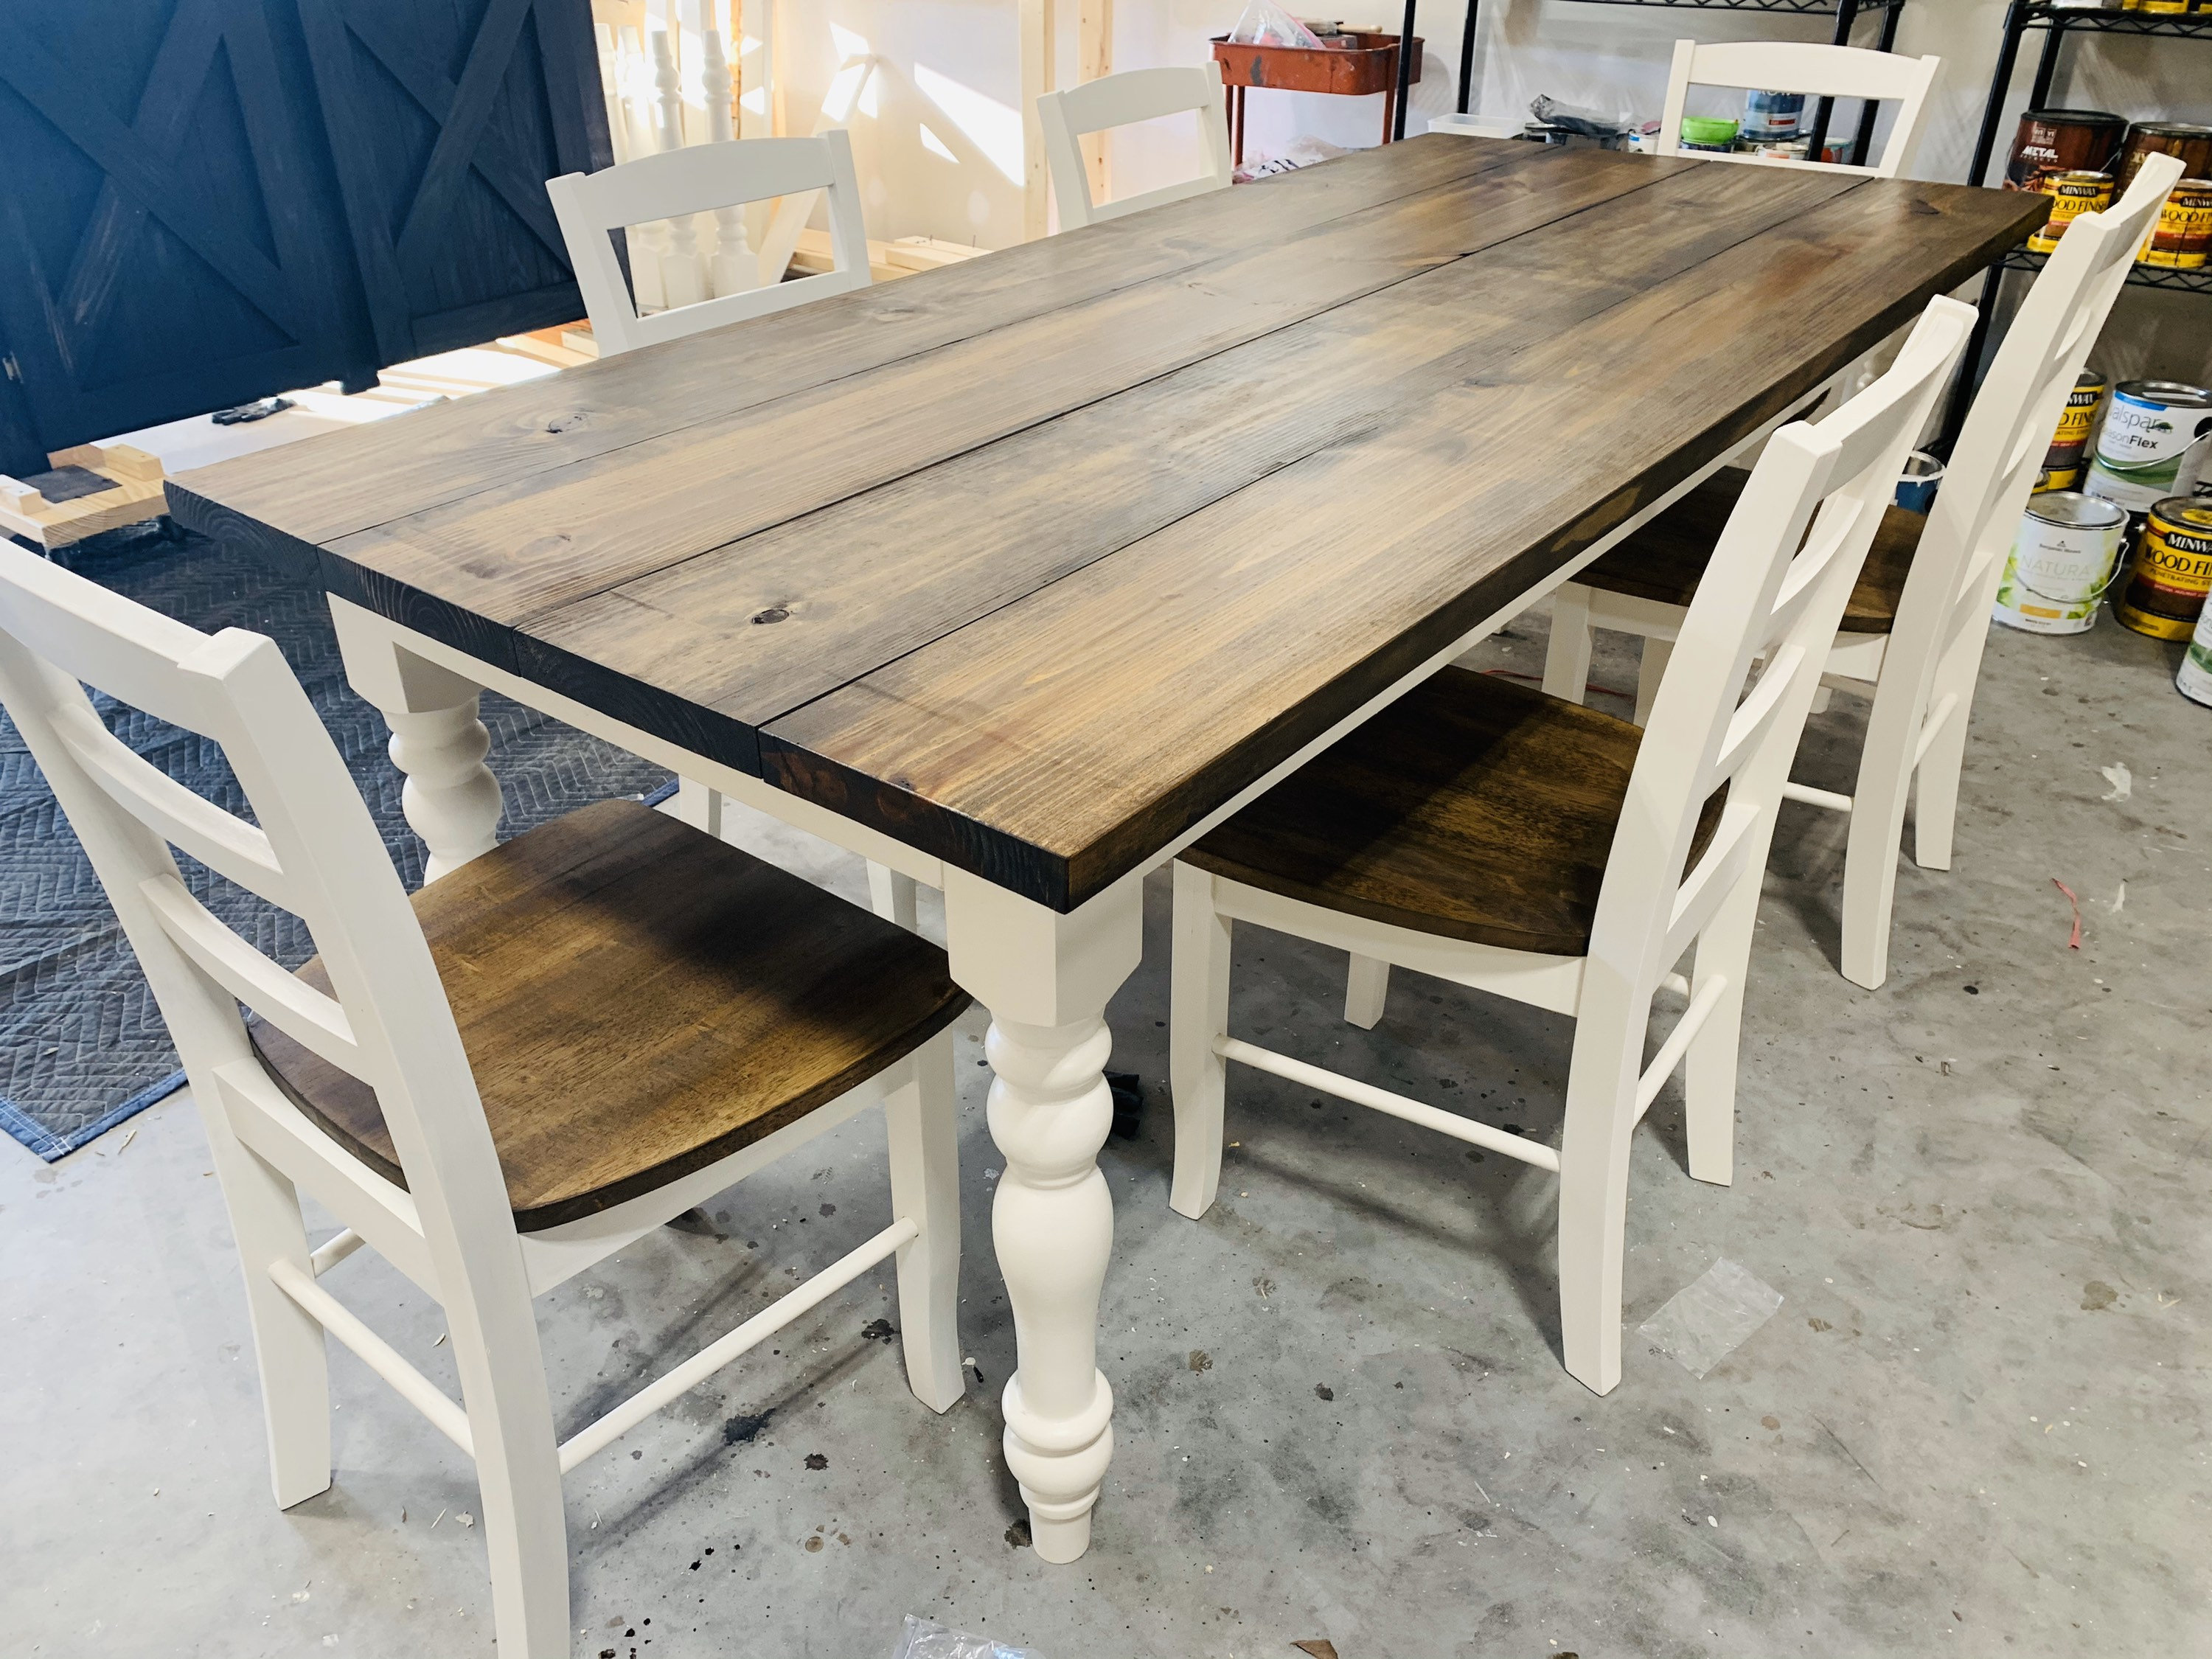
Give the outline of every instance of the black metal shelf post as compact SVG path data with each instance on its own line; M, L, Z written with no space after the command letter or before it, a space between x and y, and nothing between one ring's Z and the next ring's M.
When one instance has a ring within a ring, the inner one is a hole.
M2088 10L2054 4L2051 0L2012 0L1968 175L1970 185L1985 183L2026 34L2033 28L2045 32L2027 108L2043 108L2051 95L2063 41L2069 33L2124 34L2212 40L2212 13L2157 14L2137 11ZM1990 329L2005 270L2040 270L2045 257L2020 249L1990 267L1984 277L1978 317L1966 354L1966 368L1953 392L1938 443L1939 452L1948 456L1963 423ZM2184 292L2212 293L2212 270L2187 270L2137 264L2129 272L2129 285Z
M1887 52L1893 48L1899 13L1906 0L1583 0L1580 3L1703 11L1736 11L1800 16L1833 16L1833 43L1846 46L1859 15L1882 13L1877 49ZM1480 0L1468 0L1464 22L1456 90L1456 110L1468 114L1472 94L1473 58L1478 27ZM1401 52L1394 137L1404 137L1412 67L1409 56ZM1873 104L1863 106L1851 156L1855 164L1863 165L1871 146L1875 112ZM1814 155L1825 143L1832 105L1825 99L1819 101L1809 144ZM1414 38L1417 0L1406 0L1401 40Z

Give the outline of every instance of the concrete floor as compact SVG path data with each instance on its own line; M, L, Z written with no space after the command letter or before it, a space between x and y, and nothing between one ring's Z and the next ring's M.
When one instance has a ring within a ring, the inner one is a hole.
M2212 715L2172 692L2172 653L2106 623L2086 639L1995 638L1977 711L1955 873L1903 872L1890 983L1863 994L1833 971L1842 822L1788 808L1753 969L1735 1189L1688 1180L1671 1086L1638 1135L1626 1273L1632 1327L1724 1255L1784 1292L1781 1310L1702 1381L1632 1334L1623 1384L1601 1401L1565 1376L1556 1357L1549 1177L1237 1072L1221 1202L1197 1224L1168 1212L1165 889L1155 884L1148 958L1115 1008L1117 1055L1156 1090L1143 1136L1104 1152L1120 1216L1101 1359L1117 1389L1117 1450L1086 1559L1056 1570L1008 1540L1021 1509L996 1450L1013 1339L990 1247L978 1019L961 1028L970 1398L938 1419L905 1394L897 1353L862 1328L891 1310L884 1269L577 1473L568 1486L578 1655L880 1656L911 1611L1062 1659L1273 1655L1323 1636L1344 1656L2177 1655L2212 1650L2206 1318ZM489 1652L488 1599L472 1482L460 1456L348 1354L333 1350L338 1475L331 1492L286 1514L270 1505L238 1271L193 1109L179 1097L53 1168L0 1148L6 1358L0 1361L0 1648L21 1655L417 1656ZM549 1297L541 1319L564 1426L572 1426L884 1222L881 1130L866 1119L710 1206L725 1238L664 1233ZM1566 1023L1403 975L1376 1033L1338 1024L1341 961L1276 936L1246 933L1237 955L1237 1029L1542 1135L1557 1127ZM330 1284L449 1387L438 1311L378 1261L357 1255ZM1846 788L1858 711L1815 720L1800 776ZM1533 617L1490 648L1500 664L1533 672L1543 629ZM2075 952L2057 877L2079 894L2085 934ZM856 866L817 862L857 894ZM1633 684L1617 652L1596 678ZM2127 766L2125 799L2100 769Z

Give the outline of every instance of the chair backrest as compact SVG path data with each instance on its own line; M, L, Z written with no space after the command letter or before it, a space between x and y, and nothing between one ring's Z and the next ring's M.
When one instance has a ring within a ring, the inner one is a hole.
M2109 210L2074 219L2013 319L1960 430L1913 560L1882 670L1885 687L1917 656L1924 679L1942 652L1962 646L1978 658L1984 628L2028 499L2068 398L2184 164L2178 156L2148 156L2121 200Z
M1658 153L1893 178L1899 175L1916 148L1942 60L1933 56L1917 58L1839 46L1769 41L1705 44L1680 40L1675 47L1658 139ZM1869 167L1680 149L1680 137L1688 89L1692 84L1803 94L1812 96L1898 102L1898 110L1879 161Z
M472 1074L430 951L371 817L337 751L272 640L234 628L210 637L9 544L0 542L0 696L90 858L154 989L204 1113L229 1113L246 1085L265 1080L240 1017L240 1004L374 1090L444 1291L462 1295L486 1247L514 1254L512 1212ZM107 729L84 685L220 745L253 813L250 823L179 785L128 748ZM329 973L335 996L316 991L224 924L186 888L172 848L302 919ZM356 1164L332 1142L331 1163Z
M1070 229L1230 185L1232 173L1220 64L1212 61L1201 66L1139 70L1108 76L1038 98L1038 113L1061 228ZM1202 152L1200 173L1191 179L1109 203L1093 202L1079 140L1089 133L1192 110L1197 112Z
M1655 986L1747 869L1763 869L1776 807L1832 641L1910 447L1922 429L1967 340L1976 316L1973 307L1941 297L1931 302L1888 372L1823 420L1785 426L1769 440L1720 538L1683 623L1642 740L1599 897L1590 955L1641 993ZM1693 868L1685 869L1708 798L1728 790L1718 827ZM1753 661L1763 667L1746 690Z
M611 355L783 310L866 285L872 279L864 218L848 133L836 128L815 137L723 141L675 149L587 174L573 173L550 179L546 185L602 355ZM769 281L757 288L641 317L609 234L624 228L818 190L826 191L835 270L793 281Z

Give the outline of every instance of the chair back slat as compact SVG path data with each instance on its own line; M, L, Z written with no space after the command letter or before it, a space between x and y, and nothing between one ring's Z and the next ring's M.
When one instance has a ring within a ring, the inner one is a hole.
M1709 43L1677 40L1658 137L1659 154L1887 178L1899 177L1917 147L1942 61L1932 56L1912 58L1889 52L1831 45L1774 41ZM1816 97L1896 102L1898 108L1879 161L1872 166L1680 149L1680 129L1691 85L1797 93Z
M608 356L779 312L868 285L872 276L862 207L848 134L840 128L811 137L731 140L682 147L589 173L572 173L550 179L546 185L602 355ZM798 198L815 191L826 191L835 270L787 282L772 278L756 288L641 316L609 232L774 198Z
M287 971L226 925L189 892L175 876L150 878L141 888L158 924L177 947L223 990L327 1061L357 1077L368 1069L342 1005Z
M1644 732L1601 890L1590 955L1648 991L1748 865L1763 865L1777 805L1828 648L1903 463L1964 348L1976 315L1972 307L1942 298L1932 301L1889 371L1822 421L1784 426L1769 441L1723 530L1686 615ZM1686 867L1708 800L1726 789L1723 820L1695 868Z
M1201 65L1125 71L1041 95L1036 102L1042 139L1062 230L1072 229L1228 186L1232 171L1225 116L1224 95L1218 62ZM1079 140L1085 135L1186 112L1197 113L1202 155L1201 170L1191 179L1104 203L1094 201Z

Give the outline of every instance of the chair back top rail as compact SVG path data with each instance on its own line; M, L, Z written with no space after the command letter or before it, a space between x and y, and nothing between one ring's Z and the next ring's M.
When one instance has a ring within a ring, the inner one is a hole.
M1818 422L1792 422L1770 438L1726 526L1683 623L1639 748L1595 918L1590 954L1638 987L1655 986L1746 869L1763 866L1773 816L1827 650L1908 453L1963 353L1976 314L1972 307L1942 296L1932 301L1889 371ZM1684 871L1707 799L1725 787L1723 817L1695 868Z
M734 140L691 145L630 161L592 173L570 173L548 180L546 185L603 356L610 356L775 313L866 286L871 279L864 216L848 134L840 128L814 137ZM629 227L817 190L827 191L835 270L788 282L775 282L641 317L610 234Z
M1878 162L1866 167L1808 158L1803 161L1714 152L1703 159L1741 161L1890 178L1899 177L1916 149L1942 60L1933 55L1911 58L1894 53L1833 45L1773 41L1705 43L1684 40L1675 44L1658 140L1660 155L1701 154L1680 149L1680 133L1691 85L1746 88L1898 103L1897 111Z
M1225 187L1231 183L1231 167L1220 64L1211 61L1202 65L1128 70L1040 95L1036 106L1061 229L1073 229ZM1108 203L1094 202L1079 141L1084 135L1186 112L1196 112L1201 154L1201 170L1191 179Z

